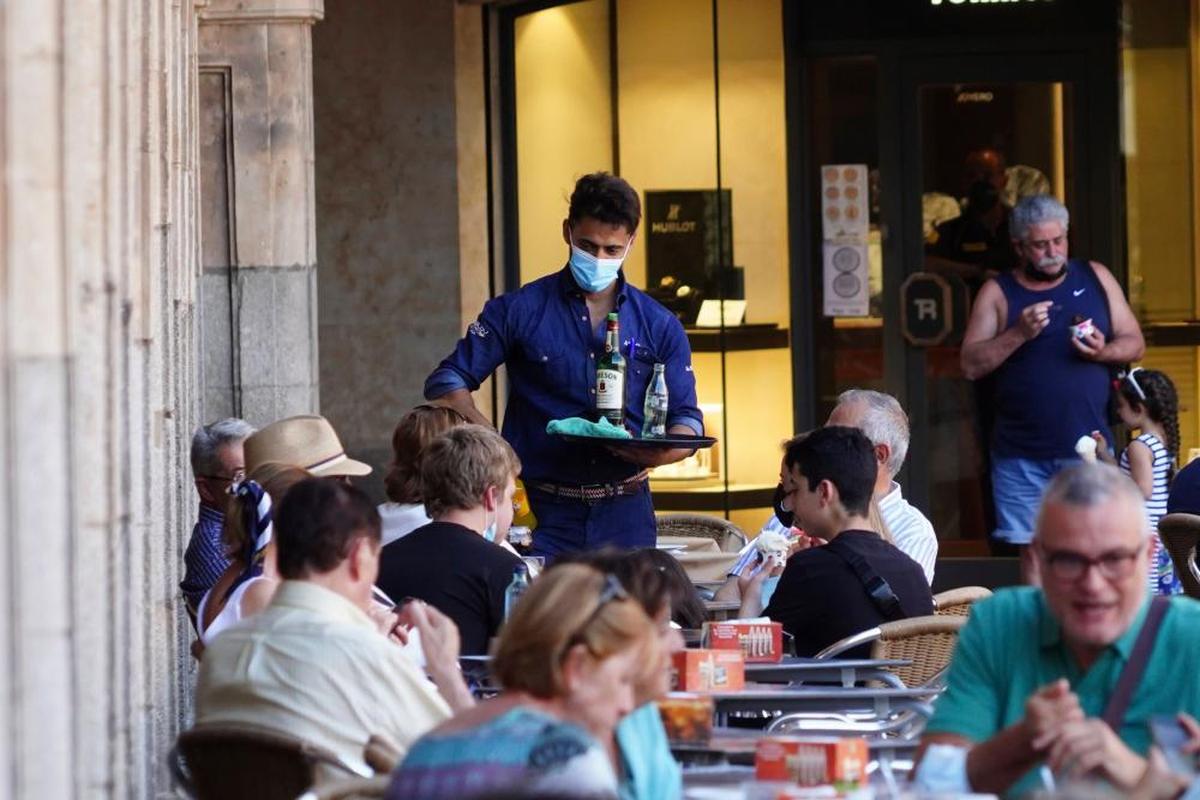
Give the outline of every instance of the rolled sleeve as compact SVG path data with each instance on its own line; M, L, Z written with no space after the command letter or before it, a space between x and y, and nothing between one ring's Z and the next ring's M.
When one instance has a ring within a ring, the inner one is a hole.
M469 325L465 334L458 342L453 352L438 365L425 381L424 393L425 399L432 400L459 389L474 391L506 360L508 352L508 302L503 296L489 301L477 319Z

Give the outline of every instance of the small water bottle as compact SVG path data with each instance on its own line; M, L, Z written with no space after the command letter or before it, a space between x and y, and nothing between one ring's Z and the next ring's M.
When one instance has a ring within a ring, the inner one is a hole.
M514 568L512 579L505 590L504 611L504 618L508 619L521 596L529 586L529 579L527 566L523 562Z
M655 362L653 369L653 373L647 389L643 408L644 418L642 429L642 438L664 438L666 434L666 426L669 402L667 386L664 373L664 364Z

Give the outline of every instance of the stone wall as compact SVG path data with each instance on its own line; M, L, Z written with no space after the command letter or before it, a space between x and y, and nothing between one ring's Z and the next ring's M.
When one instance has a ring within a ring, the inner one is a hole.
M322 0L212 0L202 11L199 39L199 128L203 233L201 292L202 417L206 422L233 414L260 426L285 416L316 411L320 400L317 382L315 207L313 169L311 25L322 16Z
M316 155L316 183L321 410L333 422L349 452L376 466L376 475L359 483L379 496L394 423L411 406L420 402L424 378L453 345L489 295L481 8L424 0L328 0L325 19L313 32Z
M181 555L194 510L185 452L196 414L195 282L198 252L195 125L195 11L191 0L73 0L70 4L20 0L0 6L0 199L0 634L0 798L135 798L152 796L166 786L163 756L189 711L187 625L176 601Z

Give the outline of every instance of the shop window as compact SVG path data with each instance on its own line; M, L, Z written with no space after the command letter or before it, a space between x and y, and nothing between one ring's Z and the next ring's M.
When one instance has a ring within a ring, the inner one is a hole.
M681 0L585 0L517 14L512 33L520 284L562 268L568 251L558 234L571 187L580 175L603 168L621 174L641 193L644 222L624 268L628 281L654 294L681 317L689 333L699 397L709 432L721 439L716 449L651 474L657 511L701 511L725 516L754 533L766 517L777 478L781 443L793 429L792 363L787 326L790 316L784 69L781 0L721 0L715 4ZM676 246L668 240L680 230L665 223L690 214L704 235ZM701 326L711 311L717 325Z

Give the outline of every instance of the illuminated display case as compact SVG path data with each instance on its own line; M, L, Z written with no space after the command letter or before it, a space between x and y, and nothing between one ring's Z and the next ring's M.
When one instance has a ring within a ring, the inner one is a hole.
M562 267L565 250L555 235L575 178L601 168L622 175L641 193L645 222L624 266L627 279L659 299L685 322L693 353L693 366L707 430L721 440L715 449L654 472L651 483L658 512L702 512L726 517L751 533L762 527L777 480L781 442L793 433L793 415L784 72L781 0L721 0L715 4L681 0L587 0L551 5L539 3L514 16L510 42L516 215L517 283L523 284Z

